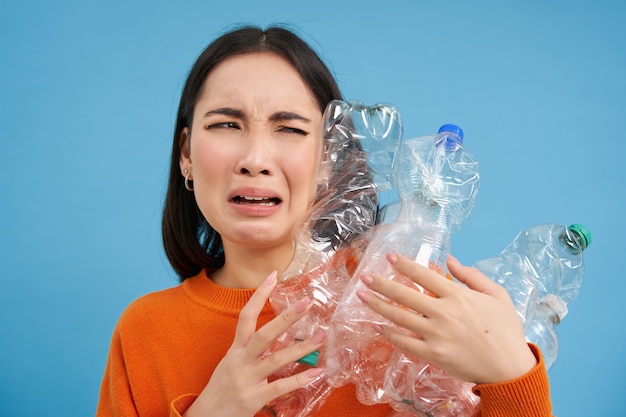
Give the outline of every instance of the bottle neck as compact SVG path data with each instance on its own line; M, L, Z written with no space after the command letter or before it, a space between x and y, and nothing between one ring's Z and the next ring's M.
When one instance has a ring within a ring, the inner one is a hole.
M397 218L395 222L408 224L413 232L409 238L410 244L414 251L415 261L438 272L443 274L445 270L445 265L450 249L450 231L448 217L445 207L442 207L432 200L417 201L403 201Z
M575 254L579 254L584 250L584 246L582 238L575 232L568 228L567 227L561 236L561 240L564 245L571 253Z

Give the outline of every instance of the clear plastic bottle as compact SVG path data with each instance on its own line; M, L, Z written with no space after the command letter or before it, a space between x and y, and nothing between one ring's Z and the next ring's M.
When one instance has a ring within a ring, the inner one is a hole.
M439 368L419 358L410 356L396 349L388 365L384 387L388 397L388 403L396 410L400 412L406 412L423 417L472 417L477 415L479 411L480 399L472 391L473 384L449 375Z
M279 277L277 286L270 295L270 302L277 315L305 296L311 300L311 307L303 317L273 343L268 354L310 337L318 331L327 329L341 293L347 284L372 234L377 214L377 193L393 185L393 164L402 140L402 128L400 114L394 106L386 104L367 106L357 101L333 101L328 105L324 114L324 152L315 201L309 216L295 239L295 255L288 267ZM324 403L332 389L325 378L321 377L308 385L266 405L265 413L272 416L300 417L313 413ZM272 378L284 377L302 371L309 366L325 366L324 348L317 352L279 370Z
M558 351L558 340L555 327L566 315L570 304L576 299L582 282L584 271L583 251L591 244L591 235L588 229L578 223L567 227L554 224L543 224L521 231L509 245L495 257L476 262L474 266L490 278L505 288L511 297L524 328L527 341L534 343L541 349L547 369L551 367L556 359ZM478 399L471 392L471 384L450 377L435 367L416 369L415 364L398 350L391 359L385 382L385 387L393 409L405 412L413 412L421 416L472 416L478 412ZM415 389L406 389L414 385Z
M584 264L583 251L591 244L591 234L588 229L579 224L573 224L568 227L556 224L542 224L521 231L510 244L495 257L476 262L474 266L491 279L505 288L511 297L520 318L524 326L526 339L540 348L548 369L555 363L558 352L558 338L555 328L566 315L570 304L577 298L582 283L584 272Z
M401 253L444 275L450 235L464 223L472 211L479 185L478 164L462 145L462 129L453 125L443 125L438 134L407 140L403 145L395 175L401 205L396 219L377 228L355 273L348 285L334 313L327 342L327 376L332 386L340 386L351 382L356 385L358 399L362 404L370 405L387 401L383 386L388 363L394 351L394 347L384 340L373 328L372 324L393 325L389 321L371 310L358 299L355 291L365 288L360 279L361 274L372 274L399 280L385 257L388 252ZM416 287L414 283L404 281L409 286Z

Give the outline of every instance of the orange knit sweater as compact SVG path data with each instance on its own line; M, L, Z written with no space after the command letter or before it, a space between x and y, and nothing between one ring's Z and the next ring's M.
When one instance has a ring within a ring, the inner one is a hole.
M102 384L96 417L153 417L180 416L190 405L208 382L213 371L232 343L239 313L253 293L254 289L233 289L216 285L202 272L198 276L185 280L181 285L141 297L125 310L115 328ZM481 417L506 417L551 416L551 407L547 374L539 352L533 347L540 364L519 379L504 383L475 386L475 393L481 396ZM349 417L386 417L393 411L388 405L364 406L357 402L353 385L349 385L334 391L318 415ZM258 325L263 325L275 316L269 303L259 316Z

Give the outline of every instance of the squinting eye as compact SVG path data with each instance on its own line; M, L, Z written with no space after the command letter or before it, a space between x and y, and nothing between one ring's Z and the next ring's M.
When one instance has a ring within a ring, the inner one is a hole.
M231 128L235 129L239 129L239 125L237 123L233 122L224 122L222 123L215 123L207 126L207 129L218 129L222 128L227 129Z
M288 133L292 133L304 136L309 134L309 133L301 129L289 127L280 127L279 130L281 132Z

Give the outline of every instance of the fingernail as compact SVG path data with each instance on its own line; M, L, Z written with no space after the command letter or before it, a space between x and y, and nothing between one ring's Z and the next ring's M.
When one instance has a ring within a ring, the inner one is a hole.
M384 333L384 329L381 325L377 324L373 324L373 328L377 333L382 334Z
M450 262L455 265L461 264L460 263L460 261L452 255L450 253L448 256L448 262Z
M311 339L311 342L314 344L318 344L322 342L326 337L328 333L325 331L320 331L316 333L315 333Z
M275 271L273 271L266 279L264 283L264 285L266 285L268 286L273 284L277 276L277 272Z
M310 368L306 373L307 377L311 378L315 378L322 374L322 372L325 370L322 368Z
M372 298L368 291L361 290L357 290L356 292L358 297L363 301L363 302L368 303L370 302Z
M396 254L390 253L386 255L388 261L393 265L394 265L398 262L398 258Z
M298 313L305 311L309 304L309 298L307 297L305 297L301 299L293 306L295 312Z
M371 286L373 282L373 279L371 275L367 274L362 274L360 277L361 281L363 281L367 286Z

